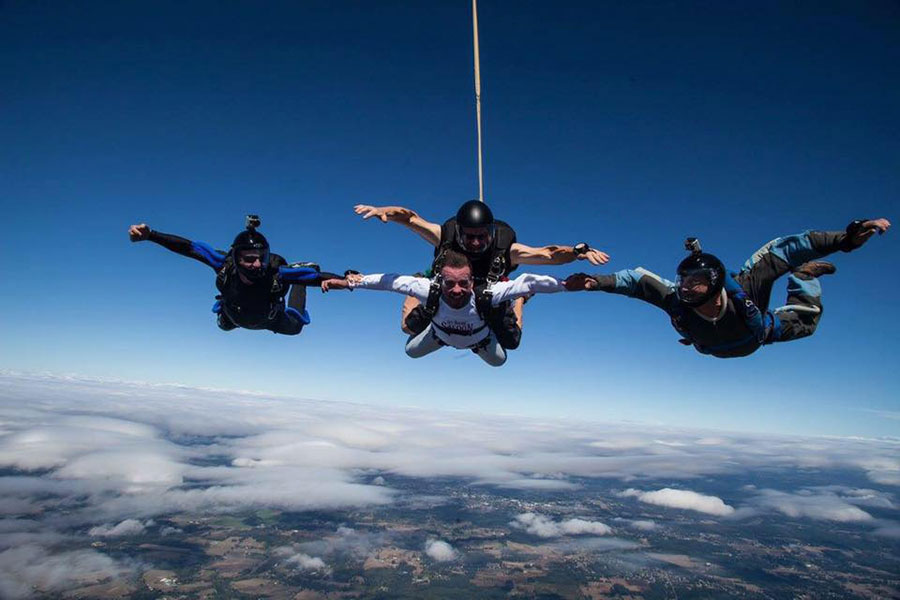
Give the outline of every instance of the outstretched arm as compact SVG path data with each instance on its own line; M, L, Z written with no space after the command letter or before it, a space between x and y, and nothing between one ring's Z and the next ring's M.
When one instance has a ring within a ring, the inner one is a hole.
M503 302L536 293L552 293L565 291L564 281L555 277L526 273L520 275L513 280L494 283L490 289L492 296L492 304L496 306Z
M320 285L323 281L335 279L340 280L344 279L344 276L328 272L319 271L314 268L308 267L295 267L283 266L279 268L279 276L282 282L294 285L301 285L305 286Z
M623 295L644 301L664 309L668 297L675 292L675 287L673 283L645 269L639 268L618 271L612 274L597 274L585 283L585 289L589 291L601 291Z
M576 260L588 260L591 264L598 265L607 263L610 257L604 252L589 247L579 253L574 246L549 245L542 247L532 247L517 243L511 245L510 253L512 264L548 264L553 265L566 264Z
M554 293L564 291L583 291L589 289L588 285L597 283L592 277L583 273L576 273L563 280L550 276L537 275L525 273L510 281L495 283L490 289L492 296L492 304L496 306L503 302L536 293Z
M156 243L174 252L202 262L217 270L223 266L226 255L204 243L192 241L175 235L162 233L151 229L147 224L130 225L129 236L132 242L149 241Z
M321 287L323 292L336 289L366 289L386 291L391 291L415 297L422 301L427 301L431 282L428 278L391 274L372 274L370 275L350 275L346 279L329 279L322 282Z
M359 204L354 207L354 211L365 219L375 217L386 223L390 221L398 223L413 231L431 245L437 247L440 243L441 225L424 220L415 212L409 209L397 206L378 207Z

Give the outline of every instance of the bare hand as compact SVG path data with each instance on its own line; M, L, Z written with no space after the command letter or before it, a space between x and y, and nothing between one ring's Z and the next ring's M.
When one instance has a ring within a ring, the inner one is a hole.
M577 260L587 260L594 265L599 265L606 264L609 260L609 256L604 252L591 248L585 253L576 255Z
M384 223L388 222L388 214L386 208L376 207L375 206L359 204L353 207L356 214L362 215L364 220L373 217L377 217Z
M149 239L151 230L148 225L142 223L135 225L131 225L128 232L131 241L134 242L144 241Z
M877 232L879 235L883 234L890 228L891 224L887 219L883 218L869 220L863 222L859 232L851 238L852 247L858 247L862 245Z
M323 293L327 293L330 290L334 289L339 290L344 289L348 289L350 283L345 279L329 279L321 282L321 289Z
M360 283L363 279L363 275L359 273L348 273L345 279L351 287Z
M596 280L584 273L577 273L569 276L563 283L563 284L567 291L582 291L596 288L597 284Z

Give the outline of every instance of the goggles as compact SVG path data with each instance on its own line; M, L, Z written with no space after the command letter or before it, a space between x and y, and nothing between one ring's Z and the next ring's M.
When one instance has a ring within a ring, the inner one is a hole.
M464 290L468 290L472 288L473 284L473 278L467 278L465 279L454 280L452 279L442 279L441 284L445 291L450 291L454 289L454 288L458 286Z
M677 283L680 297L685 300L689 301L699 299L708 294L709 290L716 286L718 277L717 272L713 269L704 268L691 270L678 274Z

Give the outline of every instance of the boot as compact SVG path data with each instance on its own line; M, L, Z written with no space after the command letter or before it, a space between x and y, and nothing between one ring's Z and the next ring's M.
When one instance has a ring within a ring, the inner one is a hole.
M824 261L810 261L797 268L792 272L796 275L805 275L811 278L817 278L824 275L834 274L836 271L836 267L831 263Z

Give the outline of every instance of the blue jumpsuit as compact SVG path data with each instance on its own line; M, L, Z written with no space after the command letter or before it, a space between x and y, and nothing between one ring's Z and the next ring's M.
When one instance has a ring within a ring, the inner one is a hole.
M822 311L820 282L807 274L793 271L804 263L827 255L839 250L848 251L845 232L808 231L799 234L776 238L758 250L735 276L737 284L763 315L768 314L770 326L761 341L734 304L734 299L729 296L724 314L716 320L707 319L690 309L680 305L676 295L675 284L643 269L624 270L608 275L594 275L600 286L595 290L625 295L651 303L667 312L678 330L684 334L687 342L703 353L722 358L741 357L753 353L762 345L793 340L811 335L817 327ZM776 279L789 272L787 291L787 306L771 311L769 307L772 287Z

